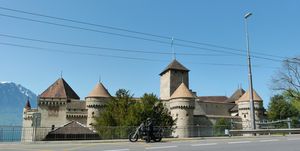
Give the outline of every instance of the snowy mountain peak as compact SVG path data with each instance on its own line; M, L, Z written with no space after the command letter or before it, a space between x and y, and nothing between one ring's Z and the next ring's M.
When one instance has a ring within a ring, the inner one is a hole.
M35 107L36 106L37 96L30 90L19 84L17 84L13 82L9 82L5 81L6 82L0 82L0 104L3 104L2 108L0 112L0 125L10 124L14 123L15 124L21 124L22 120L22 111L26 103L26 102L28 98L33 107Z
M9 84L14 82L6 81L0 81L0 84Z

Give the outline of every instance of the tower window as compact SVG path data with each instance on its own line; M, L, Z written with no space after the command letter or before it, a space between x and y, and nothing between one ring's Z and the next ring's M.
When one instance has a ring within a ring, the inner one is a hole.
M92 112L92 116L94 119L94 114L96 113Z
M246 115L244 113L244 118L246 118Z
M189 116L188 112L186 115L187 116Z

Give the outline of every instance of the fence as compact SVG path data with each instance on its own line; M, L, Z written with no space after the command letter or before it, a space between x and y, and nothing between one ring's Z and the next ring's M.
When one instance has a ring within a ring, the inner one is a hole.
M231 130L229 131L230 135L230 136L243 135L263 135L280 134L284 134L282 135L289 134L300 134L300 130L299 128L296 128L292 129L263 129L247 130Z
M93 131L89 130L89 131L82 130L82 127L64 127L63 130L58 131L59 128L55 128L56 132L50 127L41 127L37 128L16 126L0 126L0 142L24 141L24 142L28 141L59 140L96 140L100 139L104 140L117 139L128 139L129 134L135 131L137 127L135 126L109 126L97 127L97 131ZM166 138L173 137L174 132L179 131L188 131L190 137L200 137L221 136L225 136L225 129L228 129L228 126L222 125L216 126L200 126L178 127L156 127L153 129L161 129L163 137Z
M22 127L20 126L0 126L0 142L10 142L21 141Z
M0 126L0 142L27 141L41 141L64 140L97 140L102 139L100 140L123 139L128 139L129 134L135 131L137 127L135 126L107 126L97 127L97 131L88 130L88 131L82 129L82 127L60 127L64 129L57 130L61 128L41 127L35 128L31 127L11 126ZM188 134L187 137L211 137L228 136L229 134L224 132L228 130L235 133L233 135L242 135L242 133L236 131L240 131L241 129L235 126L231 125L216 125L212 126L208 125L196 125L198 126L178 127L155 127L162 130L162 134L164 138L176 137L176 132L182 132Z

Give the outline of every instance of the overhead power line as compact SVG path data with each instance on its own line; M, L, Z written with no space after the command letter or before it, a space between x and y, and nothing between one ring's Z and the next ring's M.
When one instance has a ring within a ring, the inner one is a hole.
M51 44L62 45L67 46L84 48L102 50L107 50L121 52L137 53L150 54L170 55L174 54L170 52L152 51L145 51L139 50L125 49L106 47L94 46L79 44L69 43L53 41L37 39L30 38L17 36L5 34L1 34L0 32L0 36L3 37L7 37L16 39L20 39L22 40L38 42ZM227 55L213 54L209 54L191 53L176 53L179 55L183 55L200 56L225 56Z
M86 28L75 26L56 23L45 21L38 20L29 18L21 17L11 15L1 14L0 12L0 16L1 16L18 19L29 21L30 21L47 24L64 27L75 29L84 30L94 32L102 33L107 34L124 37L137 39L149 41L153 42L157 42L163 44L169 44L169 42L167 42L159 40L152 39L141 37L128 35L126 34L122 34L110 32L99 30ZM198 49L212 51L222 53L232 54L235 55L244 56L245 54L246 53L241 51L242 54L229 51L212 49L208 48L201 47L175 43L173 45L184 47L186 47ZM252 55L252 57L273 61L281 61L281 60L264 57L261 57Z
M247 56L246 54L242 54L233 52L229 52L224 50L220 50L205 48L200 47L196 46L193 46L181 44L173 44L179 46L192 48L199 49L203 49L211 51L216 52L222 53L235 55L240 56ZM265 57L263 57L255 55L251 55L251 57L261 59L272 61L278 62L282 62L282 60L269 58Z
M127 32L137 34L149 36L159 38L170 40L173 39L177 41L185 42L186 43L190 43L212 47L224 49L228 50L232 50L245 53L243 52L246 50L234 48L207 43L188 40L178 38L174 38L170 36L167 36L149 33L132 30L128 29L110 26L92 23L78 20L65 18L53 16L37 13L21 10L4 7L1 7L0 5L0 9L10 11L15 12L32 15L35 16L43 17L53 19L75 23L81 24L98 27L115 30ZM285 57L275 55L258 52L252 51L255 53L260 55L269 56L282 59Z
M91 53L75 51L60 50L56 49L52 49L40 47L33 46L27 45L23 45L19 44L11 43L0 42L1 45L5 45L17 47L28 48L37 50L42 51L57 52L62 53L73 54L84 55L95 56L99 56L115 58L128 59L132 60L149 61L157 61L155 62L162 61L166 61L164 60L153 59L143 58L133 57L129 57L114 55L101 54L95 53Z
M212 47L224 49L229 50L233 50L238 52L242 52L245 53L245 50L241 49L234 48L223 46L212 44L205 43L192 41L188 40L181 39L175 38L175 40L184 42L189 43L197 44L200 45L204 45ZM265 56L268 56L281 59L285 59L285 57L275 55L264 53L259 52L255 51L252 51L252 53Z
M12 18L24 20L29 21L41 23L52 25L63 27L65 27L75 29L83 30L87 31L100 33L112 35L117 36L130 38L143 40L148 41L160 43L165 44L169 44L169 42L168 42L157 40L146 38L140 37L124 34L122 34L110 32L100 30L92 29L81 27L69 25L62 24L58 23L54 23L52 22L39 20L28 18L15 16L13 15L1 14L0 12L0 16L2 16Z
M116 30L128 32L138 34L150 36L160 38L167 39L171 39L171 37L159 35L147 33L145 32L141 32L127 29L115 27L104 25L92 23L82 21L71 19L64 18L41 14L40 13L36 13L20 10L14 9L3 7L0 6L0 9L5 10L13 11L16 12L26 14L37 16L49 18L59 20L71 22L76 23L88 25L93 26L104 28Z
M169 44L169 42L168 42L157 40L146 38L142 38L140 37L123 34L116 33L104 31L93 29L86 28L69 25L59 24L61 23L56 23L45 21L38 20L29 18L21 17L11 15L1 14L0 12L0 16L1 16L18 19L29 21L30 21L47 24L64 27L75 29L83 30L88 31L102 33L107 34L124 37L138 39L154 42L156 42L164 44ZM174 43L173 45L184 47L194 48L203 50L207 50L216 52L220 53L224 53L242 56L246 54L242 54L231 52L230 52L223 50L218 50L207 48L200 47L196 46L192 46L183 44L178 44Z
M60 45L76 47L94 49L109 50L113 51L130 52L137 53L156 54L161 54L170 55L174 53L170 53L155 51L149 51L133 50L116 48L112 48L95 46L84 45L78 44L61 42L45 40L37 39L30 38L17 36L5 34L0 33L0 36L5 37L30 41L53 44ZM190 53L175 53L178 55L182 55L201 56L226 56L226 55L208 54ZM268 60L272 61L281 62L281 60L279 60L263 57L253 55L252 57L260 59ZM221 50L207 49L208 50L215 52L221 53L225 53L227 52L226 51ZM247 56L244 54L235 53L231 52L228 52L227 53L228 54L242 56ZM194 46L182 45L183 46L189 47L197 49L201 49L201 47Z
M133 57L122 56L116 55L111 55L95 53L91 53L75 51L60 50L56 49L52 49L40 47L35 47L37 46L18 44L14 43L10 43L0 42L0 45L4 45L8 46L19 47L23 48L34 49L40 51L54 52L61 53L70 54L75 55L73 54L82 55L93 56L104 57L117 58L122 59L135 60L142 61L161 62L168 62L168 60L151 59L147 58ZM218 66L239 67L243 67L248 65L238 64L232 64L216 63L194 62L190 62L193 64L198 64L214 66ZM254 67L265 68L275 68L273 67L269 67L257 65L254 65Z

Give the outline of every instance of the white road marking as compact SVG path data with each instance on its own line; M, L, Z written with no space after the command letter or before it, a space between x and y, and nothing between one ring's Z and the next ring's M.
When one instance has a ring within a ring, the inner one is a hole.
M146 150L157 149L161 149L172 148L176 148L178 146L161 146L159 147L149 147L145 148Z
M213 145L217 145L217 143L207 143L205 144L191 144L191 146L206 146Z
M261 140L258 142L269 142L280 141L277 139L272 139L268 140Z
M288 138L290 139L286 139L289 140L300 140L300 138Z
M237 141L235 142L228 142L228 144L238 144L247 143L251 143L251 141Z
M129 151L129 149L115 149L113 150L103 150L106 151Z

